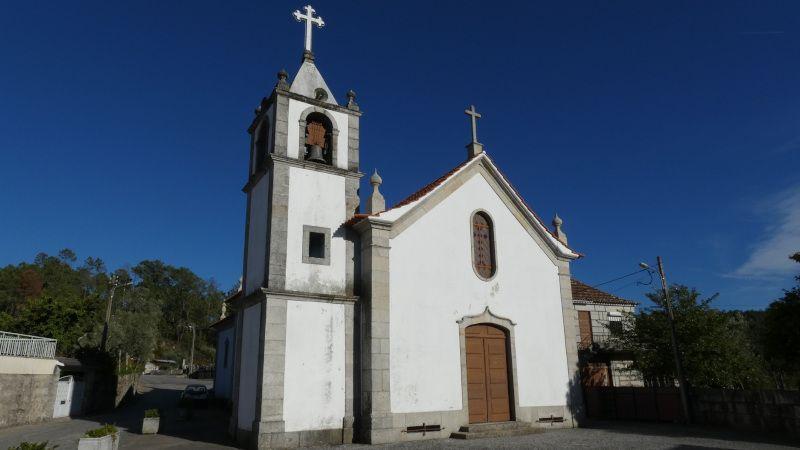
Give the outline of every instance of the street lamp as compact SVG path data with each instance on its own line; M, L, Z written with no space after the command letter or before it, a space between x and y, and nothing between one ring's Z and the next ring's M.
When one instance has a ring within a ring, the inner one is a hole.
M684 417L687 423L691 423L690 409L689 402L687 384L682 365L677 338L673 310L663 266L662 258L657 256L658 273L660 275L664 300L670 326L670 331L671 343L676 371L679 381L679 389ZM640 261L639 266L652 273L656 271L647 264Z

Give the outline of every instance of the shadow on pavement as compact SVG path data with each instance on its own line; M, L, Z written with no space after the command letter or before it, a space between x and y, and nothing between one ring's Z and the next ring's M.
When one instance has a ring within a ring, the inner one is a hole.
M125 431L120 443L123 448L138 448L142 446L165 444L164 437L172 437L180 440L211 444L222 446L236 447L236 443L227 435L227 427L229 419L229 412L223 409L211 406L192 409L189 418L182 416L178 404L182 390L185 385L198 383L194 381L174 377L164 380L159 380L156 375L142 378L139 394L129 399L114 412L85 418L99 423L111 423ZM141 428L145 410L154 408L160 409L160 425L158 435L141 435Z

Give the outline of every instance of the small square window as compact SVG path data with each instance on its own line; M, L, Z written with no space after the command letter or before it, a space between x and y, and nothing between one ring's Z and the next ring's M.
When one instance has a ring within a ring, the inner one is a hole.
M308 242L308 256L312 258L325 258L325 235L322 233L310 232Z
M304 225L303 230L303 250L302 259L303 263L309 264L330 265L330 245L331 233L329 228Z

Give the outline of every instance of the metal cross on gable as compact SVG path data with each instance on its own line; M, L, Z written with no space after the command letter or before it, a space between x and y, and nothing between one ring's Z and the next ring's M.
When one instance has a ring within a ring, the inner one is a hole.
M299 22L305 21L305 51L311 52L312 48L312 29L314 24L321 29L326 24L321 17L314 17L315 10L309 4L302 8L305 10L305 15L298 10L294 11L293 14L294 18Z
M481 114L477 112L474 105L471 105L469 109L465 110L465 113L471 117L472 135L472 143L478 143L477 136L477 118L481 118Z

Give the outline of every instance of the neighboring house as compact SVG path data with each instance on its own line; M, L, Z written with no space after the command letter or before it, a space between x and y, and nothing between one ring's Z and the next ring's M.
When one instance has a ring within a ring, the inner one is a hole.
M235 347L235 316L226 316L226 304L239 298L242 291L240 291L227 299L223 304L223 313L220 319L209 327L216 332L216 352L214 370L214 396L221 399L232 400L232 394L234 363Z
M4 332L0 331L0 428L10 426L38 422L68 415L70 411L71 379L59 384L59 368L62 364L55 358L56 340L47 338ZM57 393L61 394L58 398Z
M578 315L578 338L577 343L579 351L582 383L586 386L643 386L640 374L627 369L632 362L631 355L623 350L610 348L607 343L611 330L615 327L622 327L623 313L632 313L637 305L636 302L624 299L592 287L572 278L572 301Z
M388 210L378 188L382 181L376 172L369 180L374 190L359 210L360 150L359 136L362 114L351 91L340 105L316 65L309 48L293 81L281 70L274 90L260 102L248 131L251 135L249 174L243 190L247 196L242 295L228 302L235 317L234 339L227 341L234 351L231 430L240 442L261 448L346 443L356 439L373 444L409 440L442 438L470 423L518 421L520 426L574 426L580 405L576 314L571 300L570 263L580 257L534 213L476 139L473 108L473 138L465 153L460 143L451 149L426 148L423 142L404 142L402 132L369 146L370 151L385 151L398 145L421 147L420 155L436 152L452 155L453 169ZM218 338L217 356L225 354L225 341ZM508 147L506 155L520 150Z

